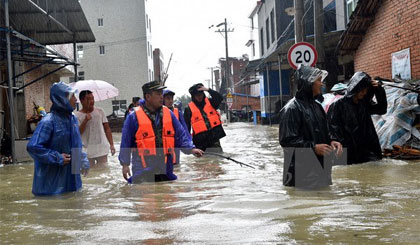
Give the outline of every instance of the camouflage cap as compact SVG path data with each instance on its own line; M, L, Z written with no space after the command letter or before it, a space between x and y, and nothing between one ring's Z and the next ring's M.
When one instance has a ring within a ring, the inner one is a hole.
M147 93L152 91L155 90L161 90L166 88L166 86L162 86L158 81L150 81L152 82L145 83L142 87L143 93Z

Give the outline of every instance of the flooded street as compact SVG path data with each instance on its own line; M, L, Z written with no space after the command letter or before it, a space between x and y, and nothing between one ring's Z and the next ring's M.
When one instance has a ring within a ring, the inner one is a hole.
M132 185L126 184L116 155L110 158L109 170L92 169L87 178L83 178L83 191L54 197L35 198L31 192L33 172L33 163L0 167L0 217L0 244L30 243L34 244L75 243L137 244L202 243L218 244L223 243L347 243L352 244L381 243L417 243L420 239L420 161L385 160L361 165L335 166L332 173L333 186L319 191L304 191L282 186L282 151L278 141L278 128L240 123L235 123L225 127L227 136L221 141L226 155L243 162L259 166L255 169L242 167L230 161L211 156L198 158L182 155L180 166L174 170L179 179L173 182ZM113 138L118 142L121 135L116 133Z

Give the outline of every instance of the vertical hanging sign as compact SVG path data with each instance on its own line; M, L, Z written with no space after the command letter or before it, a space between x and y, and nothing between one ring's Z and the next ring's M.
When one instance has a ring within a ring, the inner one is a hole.
M410 56L410 52L409 48L402 50L391 54L392 64L392 78L395 78L396 75L399 75L402 79L407 80L411 80L411 69Z

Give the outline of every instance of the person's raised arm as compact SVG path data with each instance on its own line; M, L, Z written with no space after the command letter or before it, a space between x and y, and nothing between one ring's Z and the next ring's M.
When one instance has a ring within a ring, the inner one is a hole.
M368 110L371 115L375 114L382 115L386 113L387 111L387 100L386 93L383 87L376 81L372 81L372 92L376 98L377 102L378 103L374 104L370 101L369 100L368 106Z
M34 160L43 164L56 165L60 165L62 166L70 163L71 158L69 153L61 153L55 150L50 149L49 145L54 133L54 128L52 120L53 119L47 118L40 121L33 135L28 143L27 148L28 152Z
M87 113L84 119L84 120L81 121L80 124L79 128L80 134L83 134L86 128L87 124L92 118L91 114L89 113Z

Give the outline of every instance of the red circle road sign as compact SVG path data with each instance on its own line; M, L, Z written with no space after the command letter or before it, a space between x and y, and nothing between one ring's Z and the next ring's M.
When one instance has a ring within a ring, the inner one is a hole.
M290 47L289 51L288 52L288 61L290 65L293 69L297 69L298 64L302 64L310 66L315 66L318 56L317 52L315 48L312 44L305 42L299 42Z

